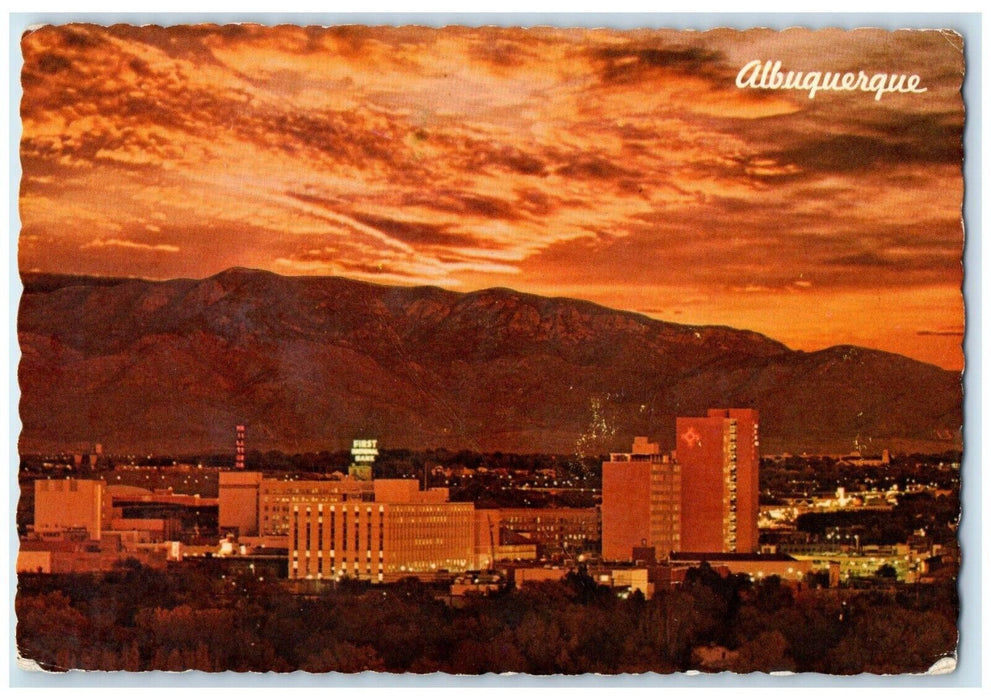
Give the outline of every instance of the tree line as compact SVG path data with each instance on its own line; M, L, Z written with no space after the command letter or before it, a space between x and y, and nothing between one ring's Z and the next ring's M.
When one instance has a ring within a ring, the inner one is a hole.
M562 580L510 589L485 597L469 595L453 606L442 590L411 579L387 586L372 586L352 581L306 595L292 593L281 582L234 576L222 578L195 571L156 571L131 561L105 574L21 575L16 600L18 651L48 670L147 670L359 672L363 671L470 674L509 672L551 674L673 672L706 667L702 652L709 647L728 650L726 669L739 672L787 670L836 674L921 672L956 649L957 596L953 585L917 587L896 592L811 590L795 591L774 577L753 583L746 576L720 576L707 566L691 570L684 584L658 593L649 601L637 592L621 598L579 570Z

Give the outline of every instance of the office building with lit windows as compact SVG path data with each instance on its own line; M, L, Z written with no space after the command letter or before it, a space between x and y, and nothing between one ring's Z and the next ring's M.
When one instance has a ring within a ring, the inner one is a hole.
M756 552L758 548L759 438L759 412L752 409L710 409L705 417L680 417L676 419L677 448L674 455L681 468L681 552Z
M338 579L346 577L375 582L391 582L407 576L429 576L443 572L460 572L473 568L475 515L473 503L449 503L447 489L420 490L416 480L381 479L365 482L372 485L371 500L340 500L334 496L300 494L289 504L289 578Z

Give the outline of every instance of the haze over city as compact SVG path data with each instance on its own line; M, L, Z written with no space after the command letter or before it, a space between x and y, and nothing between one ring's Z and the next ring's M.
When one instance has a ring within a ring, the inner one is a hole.
M205 277L235 265L302 275L337 275L388 284L437 285L461 292L499 285L543 295L581 298L671 321L752 329L803 350L850 343L897 352L950 369L962 368L961 223L962 43L957 35L934 32L849 32L645 32L404 28L111 27L74 25L40 29L24 36L20 270L148 278ZM788 69L911 73L920 75L925 94L820 93L741 90L734 83L738 70L756 58L781 61Z

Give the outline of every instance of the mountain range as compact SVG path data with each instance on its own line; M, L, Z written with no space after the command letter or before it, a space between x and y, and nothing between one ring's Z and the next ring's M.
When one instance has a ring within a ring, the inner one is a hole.
M597 454L628 449L635 435L645 435L673 449L675 416L701 415L709 407L754 407L760 410L762 452L846 453L853 450L938 451L959 448L963 406L960 374L894 354L852 346L837 346L814 352L796 351L758 333L724 327L679 325L578 300L536 296L499 288L461 294L433 287L391 287L333 277L288 277L235 267L206 279L157 281L26 274L19 312L21 453L72 451L100 442L109 453L185 454L233 449L235 423L246 424L248 449L294 451L341 450L358 437L378 438L380 448L445 448L487 451Z

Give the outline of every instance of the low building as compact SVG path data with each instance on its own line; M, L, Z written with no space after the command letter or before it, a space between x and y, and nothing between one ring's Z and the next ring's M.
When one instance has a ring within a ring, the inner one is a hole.
M538 547L538 554L542 556L575 555L591 548L597 549L601 538L600 514L596 508L502 508L497 511L498 527L523 536Z
M507 582L501 574L476 571L470 571L455 578L450 588L450 595L454 597L462 597L468 595L487 595L504 589Z
M776 576L784 580L799 582L815 570L811 561L799 560L786 554L772 554L730 553L719 552L711 553L687 552L679 552L671 554L670 561L673 566L697 566L705 562L715 569L723 569L733 574L745 574L756 580L772 576Z
M561 581L573 570L569 568L559 567L518 567L513 570L513 581L516 588L521 588L527 584L551 581Z
M538 558L538 545L525 536L503 528L500 532L500 541L496 548L495 553L496 562L532 562Z
M611 587L627 589L631 593L638 591L648 600L652 598L654 593L654 585L649 579L649 571L645 568L624 568L611 570Z
M573 556L597 545L599 536L599 515L595 509L564 508L508 508L504 509L476 509L474 553L476 563L479 569L490 569L495 562L533 560L540 557Z
M927 569L926 560L929 555L911 552L905 544L889 547L878 547L827 553L793 554L795 558L815 571L826 571L833 567L837 582L850 583L858 579L869 579L878 576L879 572L889 567L895 581L911 583L917 582Z
M60 540L21 540L16 565L16 573L84 573L100 571L111 571L126 559L133 559L147 566L163 568L168 560L170 550L169 543L146 544L133 541L126 536L122 539L117 537L105 537L103 541L66 539Z

